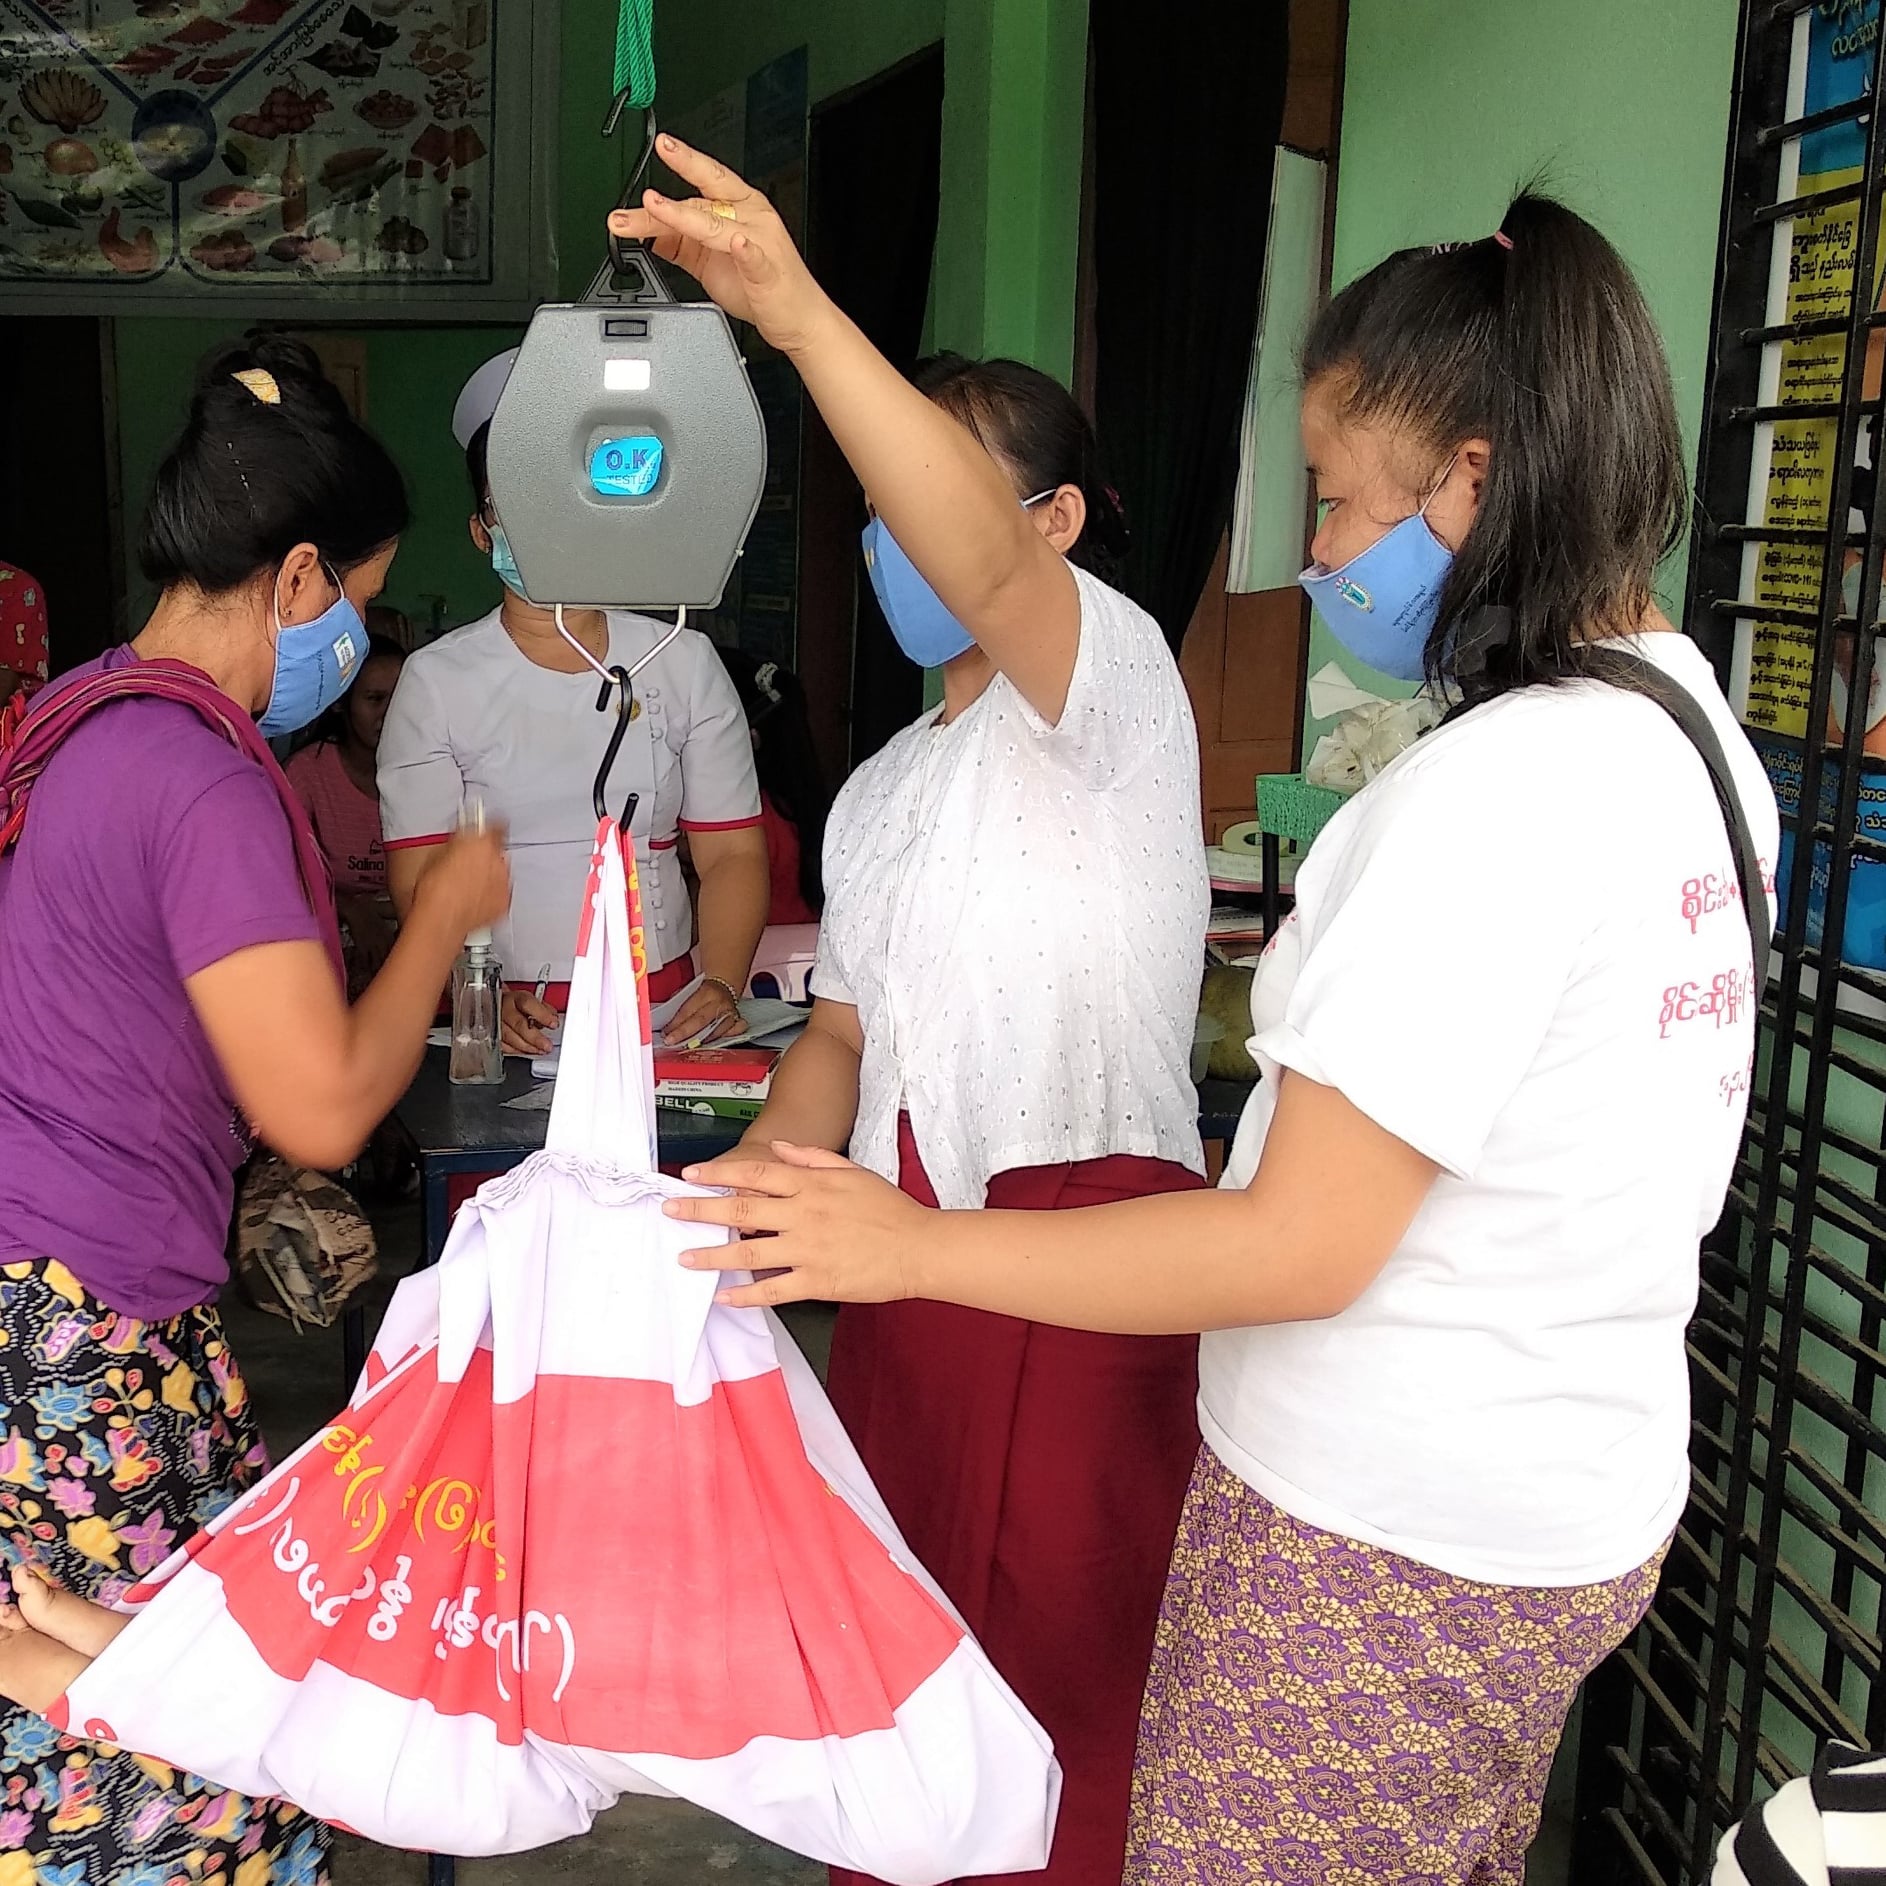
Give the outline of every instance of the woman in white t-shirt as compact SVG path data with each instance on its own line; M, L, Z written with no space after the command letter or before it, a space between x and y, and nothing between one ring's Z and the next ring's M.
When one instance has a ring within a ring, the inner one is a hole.
M1766 878L1778 841L1773 795L1702 654L1657 612L1651 579L1685 521L1683 454L1661 345L1639 289L1609 243L1563 207L1525 195L1489 239L1396 254L1334 299L1307 342L1303 430L1323 509L1305 582L1333 633L1378 670L1444 686L1463 707L1339 810L1299 869L1296 908L1255 979L1253 1052L1263 1072L1220 1191L1052 1216L923 1213L871 1175L809 1150L718 1170L746 1195L671 1206L673 1214L780 1233L764 1254L782 1272L730 1292L732 1302L935 1300L1091 1330L1202 1331L1201 1457L1180 1529L1142 1723L1128 1881L1388 1879L1519 1886L1556 1740L1579 1681L1643 1615L1689 1490L1686 1326L1696 1298L1699 1241L1719 1215L1742 1131L1755 1035L1754 937L1773 905L1741 879ZM1650 693L1686 696L1720 746L1750 843L1735 845L1699 749Z
M731 1023L767 913L768 873L751 739L738 696L708 637L627 611L565 610L563 619L582 650L559 633L553 611L527 601L490 499L485 459L489 425L516 349L474 373L454 410L454 433L464 450L476 505L469 530L504 586L499 607L410 656L385 718L377 769L391 894L403 911L434 852L472 799L507 824L515 889L512 910L493 937L506 980L505 1037L512 1051L542 1052L567 990L581 899L595 834L594 777L616 723L613 705L599 713L595 663L628 669L659 648L634 679L635 713L605 788L612 810L637 794L632 830L637 848L654 1000L670 999L700 973L700 986L669 1024L670 1037L688 1040ZM690 898L677 852L684 831L699 886L698 909ZM548 979L548 1007L531 993L540 976Z
M722 210L682 215L757 240L796 279L805 331L772 320L723 251L675 250L718 301L791 355L871 501L864 551L874 587L904 654L942 675L943 700L855 772L829 814L824 851L825 899L810 1028L784 1059L748 1145L784 1140L840 1149L926 1205L1051 1210L1203 1185L1197 1095L1188 1075L1207 914L1195 728L1177 668L1156 623L1095 573L1124 534L1089 425L1064 387L1027 365L943 356L919 369L913 391L812 283L765 200L717 166L664 139L663 160L699 180ZM1119 1876L1139 1706L1174 1530L1197 1447L1195 1337L1089 1334L933 1303L851 1307L838 1318L828 1383L833 1402L907 1540L1055 1742L1065 1778L1061 1831L1044 1880L1082 1886ZM643 212L623 233L663 235L670 226Z

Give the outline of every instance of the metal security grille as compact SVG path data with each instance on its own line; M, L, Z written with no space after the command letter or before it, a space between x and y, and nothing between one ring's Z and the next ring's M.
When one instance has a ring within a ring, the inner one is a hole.
M1702 1885L1722 1833L1751 1800L1804 1768L1825 1738L1886 1745L1886 1158L1886 905L1886 768L1862 749L1886 749L1886 722L1867 732L1874 652L1885 519L1876 505L1872 467L1886 326L1878 294L1886 136L1867 102L1880 89L1880 0L1743 0L1686 618L1744 710L1783 801L1782 936L1763 1008L1749 1125L1725 1215L1704 1248L1701 1302L1691 1334L1693 1490L1652 1615L1588 1688L1580 1747L1574 1881Z

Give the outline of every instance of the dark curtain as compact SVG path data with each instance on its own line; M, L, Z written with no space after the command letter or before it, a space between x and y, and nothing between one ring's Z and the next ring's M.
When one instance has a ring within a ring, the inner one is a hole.
M1260 306L1275 149L1281 128L1288 64L1288 0L1168 0L1150 13L1136 0L1091 0L1094 118L1095 417L1133 532L1124 587L1155 617L1176 649L1201 595L1234 502L1241 420Z
M940 45L815 112L812 125L807 260L830 295L895 367L906 371L915 363L927 305L938 217L943 61ZM863 495L815 409L808 401L801 576L800 672L819 723L814 729L828 770L837 781L916 717L922 707L923 673L898 651L863 570L859 538L865 522ZM837 707L849 699L849 726L841 725Z

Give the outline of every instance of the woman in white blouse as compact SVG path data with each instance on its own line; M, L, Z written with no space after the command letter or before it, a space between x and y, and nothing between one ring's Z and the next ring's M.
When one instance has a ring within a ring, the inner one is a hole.
M779 1234L760 1249L778 1273L727 1293L733 1303L923 1298L1097 1330L1201 1330L1201 1456L1178 1536L1142 1721L1126 1879L1134 1886L1369 1880L1520 1886L1556 1744L1577 1685L1644 1615L1691 1488L1685 1330L1697 1299L1699 1242L1719 1216L1745 1122L1779 832L1773 792L1704 656L1655 606L1654 572L1687 523L1683 447L1659 336L1635 281L1601 234L1557 203L1524 195L1492 237L1396 253L1335 297L1307 339L1302 429L1323 512L1303 584L1350 655L1402 680L1426 676L1461 706L1336 813L1297 873L1295 906L1254 981L1252 1050L1263 1073L1219 1191L1071 1214L920 1213L872 1175L799 1148L716 1174L748 1195L671 1205L672 1213ZM790 332L816 304L786 266L773 320Z
M796 363L873 506L864 544L874 587L905 654L942 672L943 701L863 766L842 790L826 828L824 912L811 1027L784 1059L749 1145L780 1140L840 1149L927 1205L1055 1209L1202 1185L1196 1092L1188 1076L1207 913L1195 729L1178 672L1156 623L1094 572L1124 535L1087 423L1063 387L1019 363L939 359L907 384L807 278L804 327L764 330ZM1055 1741L1067 1787L1050 1880L1088 1886L1120 1873L1138 1705L1174 1527L1196 1445L1194 1339L1072 1333L1009 1317L915 1302L845 1311L833 1342L830 1394L905 1536ZM720 202L720 228L764 231L776 265L804 273L763 197L668 138L661 155ZM618 233L655 236L737 318L754 318L736 258L681 240L647 210L627 215Z
M653 1000L670 999L700 973L699 987L669 1025L671 1039L691 1039L731 1024L767 914L768 872L751 740L737 694L707 636L626 611L566 610L563 616L580 649L559 633L554 613L527 600L490 498L484 457L490 424L516 349L474 373L454 411L454 434L464 449L476 505L469 530L504 586L499 607L409 657L386 716L377 763L391 894L403 914L436 848L473 798L507 824L515 891L511 913L493 939L507 982L504 1038L513 1051L542 1052L567 990L595 825L592 784L615 723L613 709L598 713L596 664L628 668L660 648L634 679L635 715L607 782L606 799L615 812L632 792ZM698 910L690 899L676 848L684 831L699 886ZM540 976L548 981L548 1007L531 993Z

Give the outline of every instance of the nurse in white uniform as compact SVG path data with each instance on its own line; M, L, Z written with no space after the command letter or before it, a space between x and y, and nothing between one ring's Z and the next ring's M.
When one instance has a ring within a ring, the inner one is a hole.
M590 661L629 669L667 642L634 679L635 714L606 783L607 804L618 813L631 792L654 1001L669 1000L700 974L700 985L668 1026L669 1039L691 1039L730 1024L768 911L768 870L752 747L738 695L707 636L630 612L565 609L564 621L584 652L559 633L553 612L526 600L487 489L485 453L489 424L516 353L514 349L487 362L466 384L453 415L453 434L466 452L476 503L470 533L504 585L500 606L410 656L385 719L378 773L391 893L402 914L433 856L473 800L508 826L515 891L510 913L493 938L510 989L505 1002L506 1047L540 1053L568 985L581 896L596 826L592 797L595 773L616 724L614 710L597 712L598 682ZM690 898L677 847L684 832L699 887L698 910ZM548 1007L531 993L541 976L549 982Z

